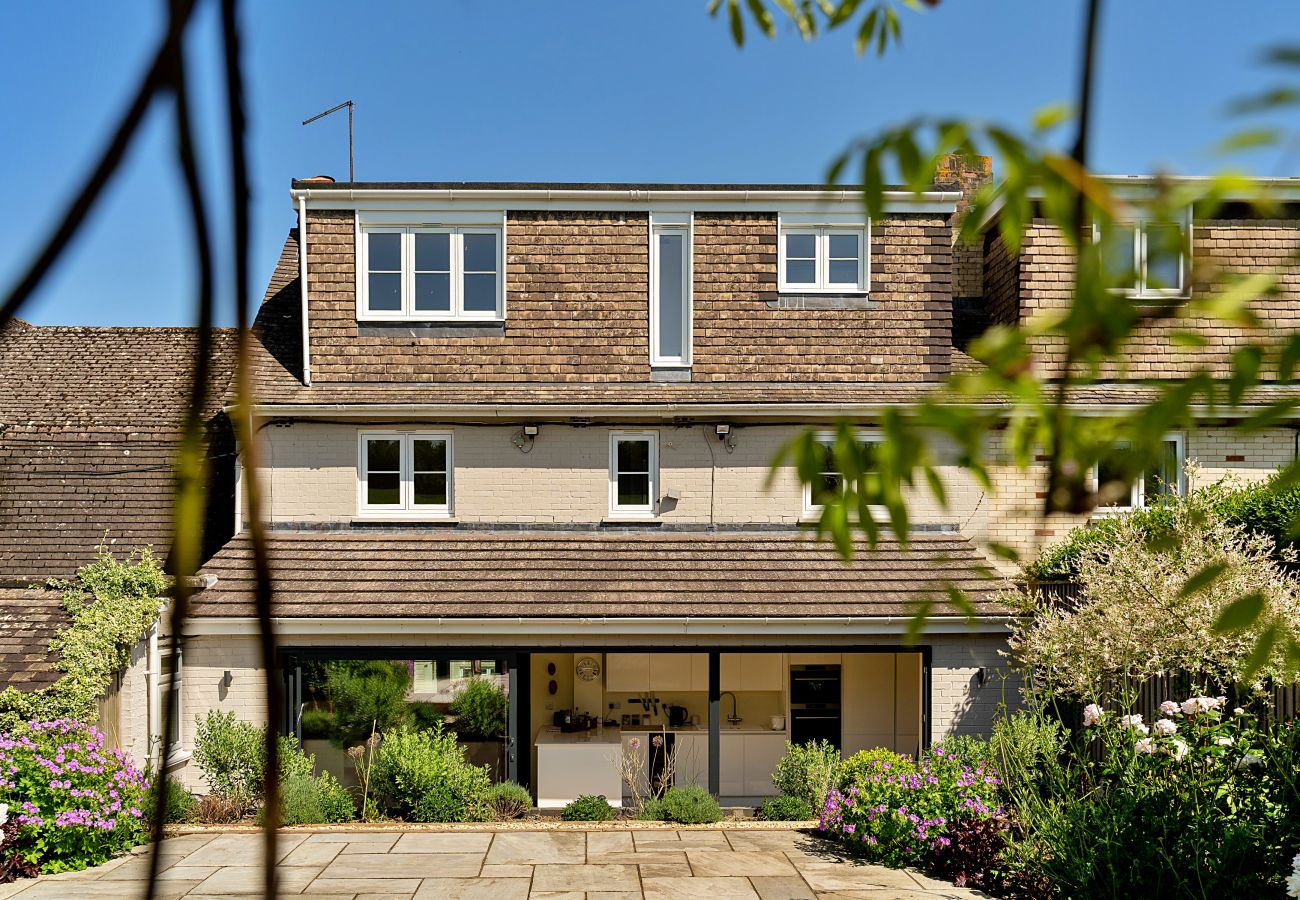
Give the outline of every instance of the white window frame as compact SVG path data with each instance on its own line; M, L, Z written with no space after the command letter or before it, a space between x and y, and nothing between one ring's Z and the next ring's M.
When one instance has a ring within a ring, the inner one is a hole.
M869 292L870 276L870 223L807 223L782 217L779 223L778 238L778 292L783 293L808 294L865 294ZM855 282L829 282L829 247L831 234L856 234L859 242L858 276ZM812 235L815 239L815 266L816 280L814 284L793 284L788 282L786 272L787 238L792 235Z
M452 518L454 506L454 445L452 432L419 431L367 430L358 432L357 482L357 512L359 517L434 519ZM447 503L439 505L414 505L414 461L413 444L414 440L445 440L446 447ZM367 499L368 461L367 440L399 440L399 463L400 503L392 505L368 504Z
M650 362L653 367L668 368L690 368L693 342L693 265L694 218L692 213L678 214L653 213L650 218L649 237L649 346ZM676 357L659 355L660 316L659 311L659 235L680 234L684 237L683 282L683 354Z
M162 756L167 766L188 758L184 751L183 728L185 717L183 687L183 650L179 651L176 656L172 674L164 679L162 668L163 659L172 655L170 646L159 647L159 679L158 692L160 713L166 716L167 708L165 693L169 688L175 696L177 726L172 735L172 742L163 751ZM160 722L158 728L159 741L166 727Z
M658 507L660 476L659 470L658 433L654 431L611 431L609 438L609 463L608 467L609 487L609 516L614 519L643 519L657 517ZM649 477L648 504L641 506L627 506L618 504L618 470L617 449L619 441L644 440L649 442Z
M1174 222L1146 216L1136 216L1117 219L1115 223L1119 227L1132 229L1134 242L1133 253L1136 280L1133 286L1122 286L1109 289L1113 293L1138 299L1185 298L1190 296L1190 279L1193 239L1193 221L1190 207L1179 220ZM1148 288L1147 283L1147 226L1162 226L1176 225L1182 229L1184 244L1179 257L1179 285L1175 288ZM1099 243L1102 237L1102 230L1099 224L1093 223L1093 241Z
M357 224L357 238L356 316L358 321L499 322L505 320L506 274L506 231L503 217L500 224L447 225L435 224L408 225L390 224ZM445 311L415 310L415 235L420 234L440 234L450 234L450 309ZM466 311L463 306L464 266L463 238L469 234L491 234L496 238L497 256L497 291L495 309L488 311ZM372 311L369 307L369 235L373 233L396 233L401 235L401 309L397 311Z
M824 510L824 505L813 502L812 484L805 482L802 486L802 518L807 519L818 519ZM855 433L859 443L870 444L884 444L884 438L881 432L874 430L859 430ZM835 432L819 432L814 435L817 443L827 446L833 446L837 436ZM887 521L889 516L886 507L879 505L870 505L868 509L876 521Z
M1117 505L1097 506L1092 514L1100 516L1122 514L1146 508L1145 485L1145 473L1141 473L1130 486L1129 501L1128 505ZM1185 466L1187 461L1186 446L1186 436L1182 433L1175 432L1162 435L1161 443L1173 441L1176 445L1179 464L1177 468L1176 489L1180 496L1185 496L1187 491ZM1098 466L1094 464L1090 471L1090 483L1094 491L1100 488ZM1121 442L1115 446L1118 450L1129 446L1128 442Z

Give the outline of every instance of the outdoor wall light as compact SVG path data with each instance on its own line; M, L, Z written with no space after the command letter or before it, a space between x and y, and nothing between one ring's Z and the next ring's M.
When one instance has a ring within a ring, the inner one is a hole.
M228 688L232 685L233 679L231 670L225 670L223 674L222 683L222 687Z
M985 685L987 678L986 667L980 667L977 672L976 679L978 684L981 688Z
M715 426L715 433L719 440L722 441L726 449L729 453L735 450L737 439L737 432L730 423L720 423Z
M539 433L540 429L536 424L522 426L512 439L512 443L523 453L527 453L531 452L534 442Z

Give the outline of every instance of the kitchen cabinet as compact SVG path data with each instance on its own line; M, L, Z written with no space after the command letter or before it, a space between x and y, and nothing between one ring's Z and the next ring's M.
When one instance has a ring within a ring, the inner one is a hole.
M692 785L708 788L708 736L704 734L684 733L678 732L675 738L675 784L679 786Z
M784 756L787 736L785 732L773 732L730 734L724 732L720 737L720 766L719 791L725 797L760 797L776 794L771 779L777 763Z
M781 653L743 653L733 654L723 653L720 660L720 689L726 691L757 691L778 692L786 690L784 661Z
M694 653L689 655L690 659L691 682L690 691L706 692L709 690L709 653Z
M650 665L651 653L607 653L605 657L605 689L610 692L625 693L643 693L650 690Z
M708 691L708 654L672 653L649 653L649 691L661 692Z

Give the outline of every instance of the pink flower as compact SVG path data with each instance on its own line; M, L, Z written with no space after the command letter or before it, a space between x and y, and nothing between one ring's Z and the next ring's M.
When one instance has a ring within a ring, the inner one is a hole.
M1153 740L1149 737L1145 737L1136 741L1135 750L1139 754L1154 754L1156 750L1156 746Z
M1168 700L1161 702L1159 708L1162 714L1167 717L1171 717L1177 715L1179 712L1179 706L1175 702Z
M1102 709L1095 703L1086 706L1083 711L1083 727L1089 727L1099 725L1102 715Z
M1170 736L1177 733L1178 727L1176 723L1169 719L1160 719L1155 722L1153 726L1156 733L1161 736Z

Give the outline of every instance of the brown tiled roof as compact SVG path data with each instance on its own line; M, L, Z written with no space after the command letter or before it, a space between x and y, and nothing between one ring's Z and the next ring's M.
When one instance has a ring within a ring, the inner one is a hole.
M49 650L49 642L58 630L69 623L69 617L63 609L57 592L38 587L28 588L0 588L0 687L13 687L26 691L47 687L63 674L56 670L57 655Z
M48 327L16 323L0 335L0 485L0 577L67 577L91 558L106 532L112 545L121 551L152 544L159 556L165 556L169 526L173 447L188 395L191 364L196 335L193 329ZM233 364L234 332L220 329L214 336L214 372L205 417L214 428L220 426Z
M906 548L889 538L872 550L860 547L853 565L843 565L830 546L803 532L668 533L500 531L412 532L391 531L276 533L269 537L278 617L750 617L907 615L922 598L940 599L949 583L970 593L981 613L1003 613L993 598L1001 584L973 543L956 533L915 534ZM201 617L253 615L248 539L239 535L203 567L218 583L195 596L194 615ZM935 615L953 615L945 605Z

